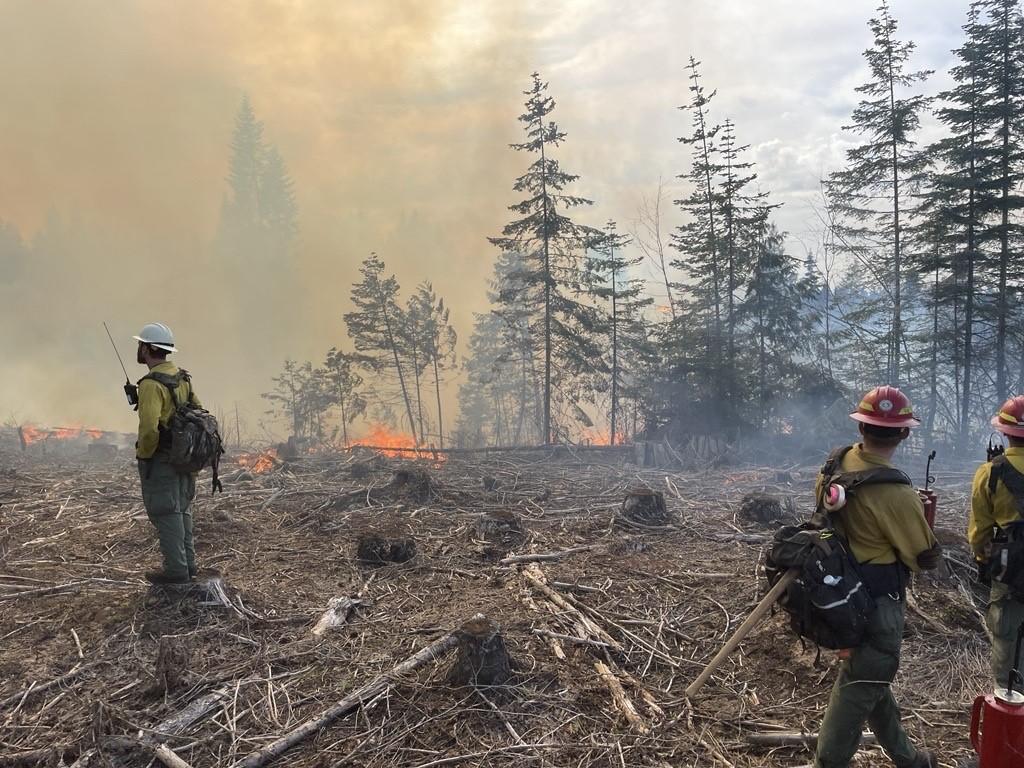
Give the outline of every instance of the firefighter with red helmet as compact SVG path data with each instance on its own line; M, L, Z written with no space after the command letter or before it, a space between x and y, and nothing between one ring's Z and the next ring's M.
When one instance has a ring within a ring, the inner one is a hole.
M992 642L991 665L997 687L1006 687L1010 671L1020 665L1013 658L1017 632L1024 619L1024 568L1014 563L1024 556L1024 538L1022 516L1024 509L1024 396L1016 396L1006 401L991 420L992 427L1006 437L1009 445L1004 451L993 452L989 460L978 468L972 484L971 511L968 526L968 539L978 564L979 577L983 583L990 584L990 601L986 616L986 622Z
M890 686L897 673L905 618L905 588L911 572L936 568L942 553L925 519L923 503L908 477L894 470L891 456L919 422L906 395L893 386L879 386L866 394L850 417L859 423L860 443L834 451L826 465L830 474L836 471L853 475L884 474L893 479L860 486L830 515L829 524L845 538L866 587L876 603L869 619L861 646L840 652L843 658L820 729L815 764L816 768L848 768L859 745L863 726L867 723L897 768L938 768L935 754L915 748L901 725L900 711ZM829 482L824 466L815 492L820 501Z

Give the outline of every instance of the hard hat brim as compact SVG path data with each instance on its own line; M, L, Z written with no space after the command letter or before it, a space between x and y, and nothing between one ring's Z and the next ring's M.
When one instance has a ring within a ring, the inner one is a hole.
M998 416L993 416L989 423L999 432L1008 436L1019 437L1024 437L1024 426L1016 426L1008 424L1000 420Z
M178 352L177 348L172 345L163 344L155 342L149 341L139 336L132 336L133 339L157 348L173 353Z
M894 428L913 427L920 426L920 420L912 416L906 416L891 418L886 418L868 415L858 412L850 413L850 418L856 421L877 426Z

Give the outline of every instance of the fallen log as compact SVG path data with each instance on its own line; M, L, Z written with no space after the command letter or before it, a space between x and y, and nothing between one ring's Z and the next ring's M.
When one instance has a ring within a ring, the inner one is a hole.
M650 730L637 711L635 706L624 690L620 682L608 666L598 660L594 665L595 670L608 688L615 706L623 715L634 730L641 734L648 734Z
M774 732L768 733L762 732L748 733L745 738L746 743L756 746L776 747L789 746L802 746L810 748L816 748L819 737L819 733L807 733L788 731L790 732ZM864 746L878 744L877 739L873 733L862 733L860 744Z
M401 676L407 674L444 655L458 644L456 632L450 632L337 702L319 715L310 719L266 746L253 752L235 764L235 768L260 768L281 755L292 747L316 734L332 722L357 710L369 703L391 688Z
M571 615L587 634L607 644L616 653L623 653L622 645L594 621L548 585L546 577L542 570L535 564L532 563L522 570L523 576L554 605Z
M509 556L499 560L499 565L508 565L529 562L539 562L559 560L570 555L582 552L590 551L595 547L591 546L583 546L555 552L515 555Z
M737 648L746 636L770 610L773 605L795 579L799 573L799 569L791 569L782 576L754 609L748 617L698 676L685 691L686 697L692 697L697 693L725 659L729 655Z
M211 713L234 694L237 687L262 680L259 676L231 682L212 692L195 699L180 711L174 714L152 727L151 736L140 739L151 744L159 743L162 737L169 737L179 735L192 725Z

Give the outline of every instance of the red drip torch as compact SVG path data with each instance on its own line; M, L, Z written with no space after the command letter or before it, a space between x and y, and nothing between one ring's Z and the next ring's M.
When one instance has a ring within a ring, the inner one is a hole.
M980 696L975 700L972 714L970 736L972 745L978 756L978 768L1018 768L1024 764L1024 694L1014 689L1015 685L1024 689L1024 679L1019 671L1021 647L1024 639L1024 622L1018 630L1015 654L1015 668L1011 670L1006 688L997 688L994 693Z
M931 464L936 455L936 451L932 450L928 457L926 467L926 476L924 488L917 489L922 501L924 505L924 516L930 528L934 531L937 506L937 496L934 491L930 490L929 486L935 479L930 470Z

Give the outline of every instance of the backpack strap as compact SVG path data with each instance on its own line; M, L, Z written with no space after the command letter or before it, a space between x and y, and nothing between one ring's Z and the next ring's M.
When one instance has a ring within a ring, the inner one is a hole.
M891 467L879 467L865 470L838 473L832 477L832 482L842 485L848 493L866 485L895 484L913 486L913 481L901 470Z
M988 487L990 496L995 493L998 484L1000 480L1010 492L1015 500L1019 514L1024 513L1024 474L1017 470L1005 455L1001 454L992 459Z
M188 385L188 395L185 402L191 402L193 398L190 373L182 369L176 374L168 374L156 372L150 372L140 380L140 382L147 379L153 380L165 387L170 394L175 409L180 408L182 404L179 400L177 389L184 380Z
M852 444L834 449L829 455L825 462L820 469L820 474L827 478L837 473L837 469L841 468L842 461L845 456L855 445Z

